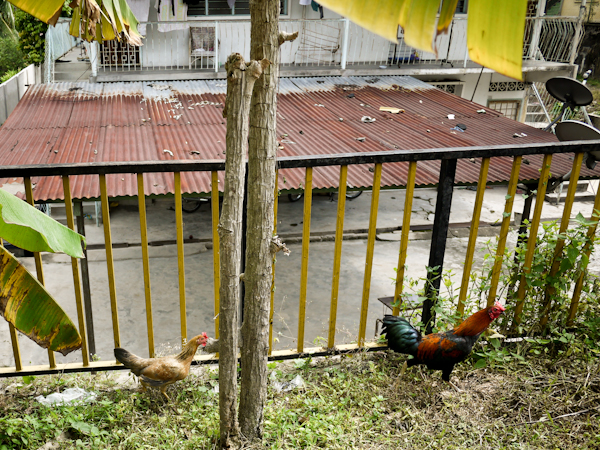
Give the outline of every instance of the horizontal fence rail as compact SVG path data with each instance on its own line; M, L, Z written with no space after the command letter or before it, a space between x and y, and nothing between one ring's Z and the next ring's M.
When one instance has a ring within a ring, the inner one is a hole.
M451 21L447 32L437 36L434 43L435 53L422 51L407 45L404 39L403 30L399 28L396 42L391 42L345 19L280 19L280 30L288 32L299 32L298 38L281 47L281 58L280 63L282 67L320 67L345 69L350 66L394 66L401 67L441 65L447 64L451 67L466 67L470 59L467 46L467 17L458 16ZM161 22L143 22L138 25L145 44L140 47L131 46L123 41L106 41L100 45L97 57L92 60L94 74L100 69L107 72L186 70L218 71L231 53L237 52L249 60L250 50L250 20L197 20ZM577 33L577 17L540 17L526 19L523 58L532 60L561 62L568 62L572 46ZM60 31L68 39L68 27Z
M307 157L286 157L278 160L278 170L305 168L302 243L300 252L297 343L293 350L274 350L273 304L281 301L273 286L269 327L270 359L282 359L385 348L380 344L369 342L366 331L371 309L371 290L381 175L389 163L408 162L404 206L401 237L398 249L398 271L394 286L395 303L392 313L398 315L405 277L403 266L409 262L408 248L412 205L415 194L415 175L420 162L436 160L446 160L437 199L444 198L446 186L453 189L453 169L459 159L481 159L479 178L464 266L466 270L462 280L457 307L462 314L469 281L468 272L473 262L480 217L489 169L497 157L509 157L513 161L491 284L487 304L496 301L499 280L497 274L502 263L522 158L526 155L544 155L538 186L537 199L529 233L529 245L514 307L515 324L520 322L527 284L524 280L531 263L543 206L544 193L550 176L552 156L557 153L574 153L573 172L561 224L561 234L565 231L570 217L576 183L584 152L600 151L600 140L563 143L379 152L359 154L323 155ZM106 287L104 295L94 294L95 300L110 310L110 325L114 346L122 346L123 335L134 333L145 341L142 346L150 357L157 355L156 333L167 326L156 321L157 306L150 285L147 205L144 193L144 174L160 172L174 179L177 276L169 282L169 295L177 299L177 310L165 311L169 326L181 339L177 344L184 344L197 326L191 318L197 308L215 315L213 335L218 337L219 283L218 245L217 229L219 214L219 173L225 169L225 161L149 161L137 163L119 162L1 167L0 177L24 177L28 202L33 202L31 177L62 176L68 225L71 229L75 229L75 214L71 199L71 177L78 175L95 175L100 191L104 221ZM310 302L309 279L311 237L310 230L312 207L312 179L313 167L338 166L339 174L341 199L338 204L332 264L333 275L328 319L323 317L327 338L320 347L305 347L307 337L305 331ZM336 322L341 308L348 308L338 291L343 277L340 260L343 252L345 205L345 188L349 165L374 164L373 179L364 268L357 273L363 278L361 297L356 313L358 328L349 331L355 343L336 343ZM128 284L143 285L142 295L134 299L140 312L135 330L128 329L119 310L120 295L115 280L120 275L115 267L112 239L110 200L106 184L106 174L137 173L139 220L141 247L141 267L139 278L127 280ZM182 212L182 172L209 172L211 179L211 206L210 221L213 249L210 275L190 272L185 264L184 223ZM124 369L111 358L106 361L93 361L94 350L88 347L95 340L88 333L89 307L85 300L85 276L82 269L87 260L71 259L76 319L83 341L82 349L76 361L57 362L54 353L48 352L48 365L24 366L18 334L9 326L15 366L0 368L0 376ZM186 293L186 279L204 276L202 289L215 292L208 309ZM439 239L446 240L449 218L448 205L440 205L447 210L435 218L434 227ZM574 321L582 288L580 279L574 289L569 322ZM34 254L39 281L44 281L41 255ZM215 356L198 354L195 360L196 364L215 362ZM595 198L594 209L600 209L600 193ZM590 225L588 236L594 236L596 225ZM588 255L591 249L587 246L580 250Z

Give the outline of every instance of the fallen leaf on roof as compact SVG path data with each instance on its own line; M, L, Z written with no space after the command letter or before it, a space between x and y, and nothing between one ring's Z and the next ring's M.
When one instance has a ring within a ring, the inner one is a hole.
M359 137L357 138L354 139L360 142L364 142L366 139L366 137Z
M167 149L165 149L164 148L163 153L166 153L171 154L169 155L173 157L174 156L173 152Z
M381 106L379 109L380 111L389 112L393 114L404 113L404 109L402 109L394 107L389 107Z
M194 150L189 153L195 155L200 155L200 153L201 152L197 151Z
M376 121L376 119L369 116L363 116L361 119L362 122L365 123L371 123Z
M477 113L484 114L486 113L486 110L484 109L480 109L476 111Z

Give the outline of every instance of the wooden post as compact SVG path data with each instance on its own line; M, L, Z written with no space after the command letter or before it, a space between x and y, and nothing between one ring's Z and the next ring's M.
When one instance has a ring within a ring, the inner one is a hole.
M454 182L457 164L457 159L450 160L442 160L440 172L431 245L426 286L425 291L427 297L423 304L422 317L422 321L426 326L426 333L431 333L435 319L435 314L433 310L439 292L449 224Z
M242 218L244 191L246 149L248 140L248 119L253 85L269 61L252 62L247 66L241 54L235 53L230 55L226 63L227 81L227 96L223 116L227 118L226 153L226 163L222 211L218 228L220 252L219 327L220 344L219 349L219 398L221 446L228 449L237 439L238 432L237 411L237 369L238 339L238 306L240 291L240 269L242 238Z

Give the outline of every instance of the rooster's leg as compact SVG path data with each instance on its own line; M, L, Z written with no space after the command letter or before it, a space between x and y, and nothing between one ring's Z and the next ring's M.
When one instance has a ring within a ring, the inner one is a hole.
M405 361L400 372L399 377L405 376L404 375L406 370L408 366L408 365L407 361Z
M147 391L147 387L145 383L144 382L140 380L140 384L141 390L142 392L146 392Z
M164 397L166 398L167 402L170 402L170 398L169 397L166 393L166 387L168 386L164 386L160 388L160 390Z

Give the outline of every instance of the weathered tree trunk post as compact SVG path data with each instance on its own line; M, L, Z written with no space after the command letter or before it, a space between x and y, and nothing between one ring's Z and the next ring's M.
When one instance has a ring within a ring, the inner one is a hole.
M227 118L226 150L226 162L223 205L218 229L220 241L220 287L219 332L220 336L219 355L219 394L221 446L228 447L237 440L238 431L237 412L237 364L238 342L238 310L240 275L242 205L244 193L245 161L248 136L248 119L253 85L269 61L251 62L247 67L240 53L231 54L226 62L227 82L227 96L223 116Z
M276 93L279 71L279 46L286 40L294 40L298 35L280 34L278 28L280 1L276 0L250 0L251 26L251 58L258 60L267 59L272 62L254 86L250 116L248 186L246 267L244 277L245 288L244 317L242 328L243 345L241 351L241 365L242 373L240 403L240 424L242 435L249 440L261 438L263 411L267 389L268 324L272 267L273 213L277 146L276 139Z

